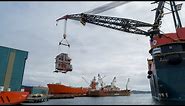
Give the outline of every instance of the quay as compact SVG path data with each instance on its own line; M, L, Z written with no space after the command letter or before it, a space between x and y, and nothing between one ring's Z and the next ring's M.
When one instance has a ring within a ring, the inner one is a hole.
M76 95L63 94L54 94L52 95L48 95L49 99L69 99L69 98L73 99L75 96Z
M49 100L49 99L48 95L43 95L39 94L41 95L31 95L23 102L26 103L36 103L45 102Z

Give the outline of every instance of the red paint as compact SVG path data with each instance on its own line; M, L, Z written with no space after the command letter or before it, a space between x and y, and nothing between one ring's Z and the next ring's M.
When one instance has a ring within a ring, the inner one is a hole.
M180 42L185 41L185 28L180 28L176 30L176 33L171 33L163 34L162 33L161 38L158 36L154 36L153 38L153 42L150 42L151 48L157 47L158 46L167 44Z
M0 93L0 105L16 105L21 103L25 101L27 98L29 94L29 92L23 92L9 91L3 91L1 92Z
M54 94L86 94L88 92L88 88L76 87L72 87L60 84L47 84L49 89L49 93Z

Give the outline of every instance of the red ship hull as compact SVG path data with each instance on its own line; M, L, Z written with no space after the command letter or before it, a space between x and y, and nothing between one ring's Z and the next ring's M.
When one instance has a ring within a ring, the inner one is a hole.
M49 93L52 94L72 94L76 95L74 94L79 95L86 95L88 91L88 88L77 87L73 87L67 86L60 84L47 84L47 85L49 89Z
M110 96L130 96L130 90L126 90L112 91L98 90L92 90L94 91L89 91L87 95L91 97L97 97Z
M21 103L25 101L27 98L29 94L29 92L22 92L8 91L3 91L1 92L0 93L0 105L16 105Z

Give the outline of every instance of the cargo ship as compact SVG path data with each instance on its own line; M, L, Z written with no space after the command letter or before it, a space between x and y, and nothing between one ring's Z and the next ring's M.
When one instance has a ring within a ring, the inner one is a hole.
M64 84L57 83L55 84L47 84L47 85L49 89L49 94L55 94L53 95L61 94L65 94L77 96L83 96L87 94L89 88L81 87L73 87L64 85Z
M98 82L96 82L96 78L94 76L94 78L91 82L91 86L90 84L91 90L90 88L87 94L87 96L93 97L97 97L110 96L130 96L130 90L128 90L127 85L128 87L129 78L128 78L126 86L126 89L125 90L121 90L120 88L115 86L116 81L116 77L114 77L112 83L111 81L111 85L105 85L103 81L103 79L100 75L99 73L98 76ZM100 84L100 87L98 87L98 84Z
M130 96L130 90L109 90L111 91L107 90L101 89L103 90L92 90L88 92L87 96L93 97L97 97L110 96Z
M170 1L175 26L176 30L176 32L172 33L158 34L154 35L153 38L150 43L151 45L151 50L148 52L152 55L152 59L148 59L148 75L147 77L149 78L152 96L155 99L161 101L178 101L184 102L185 100L185 83L184 85L185 79L185 31L185 27L182 27L180 17L179 19L178 11L176 7L178 6L179 7L181 5L175 5L175 1ZM158 17L163 15L159 12L162 11L163 13L162 7L163 9L165 1L160 1L157 10Z
M98 75L98 81L96 81L96 77L95 76L89 85L91 86L87 87L77 87L67 86L63 84L59 83L53 84L47 84L47 85L49 89L49 94L58 95L63 94L61 95L66 95L83 96L98 96L96 97L101 96L129 96L130 94L130 90L127 89L127 87L129 79L128 80L126 86L126 90L119 90L121 89L115 86L116 78L115 76L111 84L112 85L107 85L105 86L101 77L99 73ZM97 86L99 85L100 87Z
M25 92L11 91L1 91L0 94L0 105L17 105L22 103L28 98L29 92Z

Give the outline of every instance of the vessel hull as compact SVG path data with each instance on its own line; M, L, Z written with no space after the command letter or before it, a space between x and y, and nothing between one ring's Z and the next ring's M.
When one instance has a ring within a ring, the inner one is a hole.
M92 97L96 97L109 96L130 96L130 90L123 90L115 91L111 91L97 90L92 90L94 91L89 91L87 95L88 96Z
M52 94L69 94L73 95L71 94L78 95L86 95L88 91L88 88L78 87L72 87L60 84L47 84L49 89L49 93Z
M29 92L22 92L8 91L4 91L0 92L0 105L15 105L23 103L27 98L29 94Z

